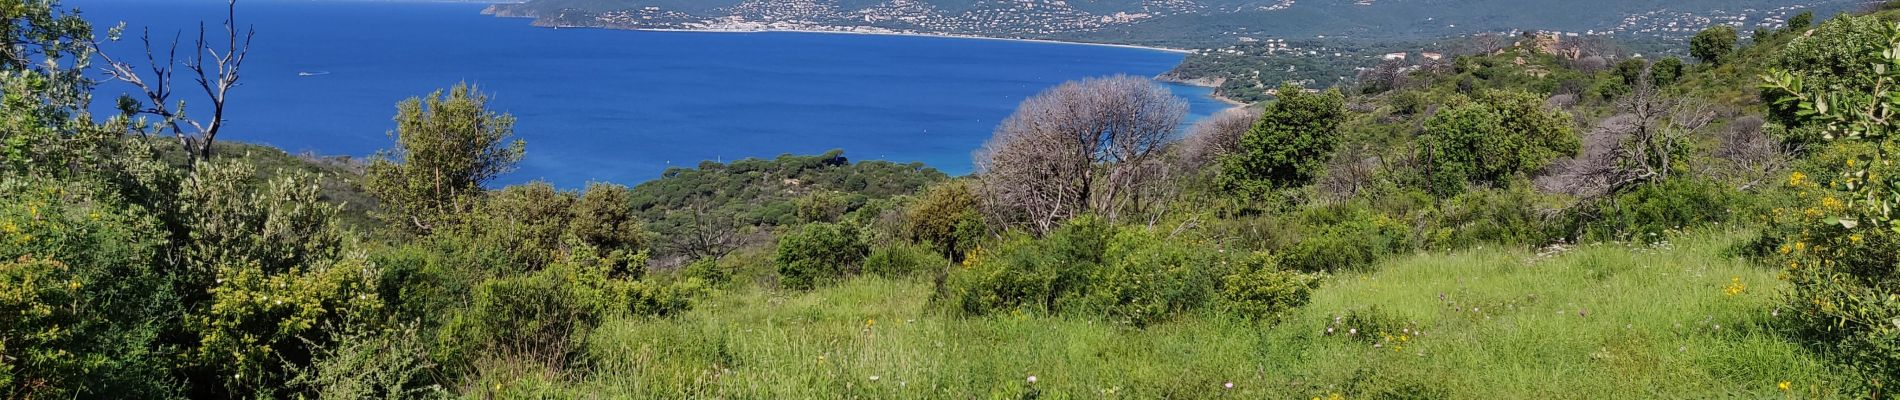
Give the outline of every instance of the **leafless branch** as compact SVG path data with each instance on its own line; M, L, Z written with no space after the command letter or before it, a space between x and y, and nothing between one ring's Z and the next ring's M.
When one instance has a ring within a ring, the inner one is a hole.
M1124 211L1141 212L1154 196L1143 188L1164 178L1168 169L1158 158L1160 148L1166 144L1186 114L1186 103L1149 79L1121 76L1067 83L1026 100L977 155L976 164L984 181L984 206L997 226L1026 225L1036 232L1047 232L1062 221L1089 212L1114 220Z
M170 131L184 149L189 160L201 160L210 157L213 144L227 121L225 113L229 92L239 84L240 73L255 34L255 28L246 27L240 34L235 17L236 0L228 0L226 18L223 24L225 34L221 45L207 41L207 27L201 22L191 57L182 63L211 104L210 117L202 120L188 118L184 100L174 101L173 84L177 74L179 37L175 36L166 52L165 62L156 61L158 52L152 41L148 30L141 34L149 77L133 65L101 50L100 55L105 64L103 68L109 79L124 82L137 88L147 104L141 108L129 111L159 118L155 129Z

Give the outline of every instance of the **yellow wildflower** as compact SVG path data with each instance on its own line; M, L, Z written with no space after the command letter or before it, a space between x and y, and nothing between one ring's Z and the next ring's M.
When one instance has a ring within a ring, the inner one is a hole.
M1789 186L1799 186L1803 185L1806 181L1807 176L1798 171L1792 173L1789 179Z
M1787 381L1782 381L1777 384L1778 389L1785 392L1791 390L1791 382Z
M1739 277L1733 277L1730 284L1724 289L1725 295L1733 296L1742 293L1746 287Z

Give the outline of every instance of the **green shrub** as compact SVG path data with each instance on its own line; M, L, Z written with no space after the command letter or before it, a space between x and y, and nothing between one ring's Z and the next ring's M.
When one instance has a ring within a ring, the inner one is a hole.
M1725 24L1716 24L1698 33L1691 38L1691 54L1698 59L1709 64L1721 64L1728 61L1729 55L1734 52L1735 46L1739 39L1737 30L1734 26Z
M863 273L890 278L901 278L917 276L942 270L949 265L949 262L932 250L921 245L902 243L873 250L865 261Z
M993 249L978 249L965 259L962 267L947 278L945 295L953 308L971 315L978 315L1022 309L1051 313L1059 310L1058 302L1067 297L1074 296L1086 286L1088 272L1100 264L1112 233L1111 226L1097 218L1085 217L1068 222L1042 239L1016 234L1001 242Z
M681 269L682 276L691 279L698 279L707 284L721 286L731 282L733 277L733 271L725 265L718 259L707 258L693 261L689 263Z
M1238 317L1256 320L1270 320L1290 310L1307 304L1311 298L1311 293L1321 281L1317 275L1281 270L1276 260L1263 253L1246 258L1241 269L1223 278L1220 287L1220 299L1227 312Z
M80 398L113 397L161 398L176 394L165 364L170 355L156 345L165 317L176 313L177 300L168 295L164 277L156 268L163 244L156 219L130 207L123 206L82 186L0 177L0 398Z
M286 381L309 361L312 347L326 344L319 328L381 313L378 284L381 273L350 241L339 225L337 206L321 201L320 188L307 175L282 175L258 186L248 165L233 163L201 163L185 181L179 197L190 242L182 253L186 268L178 281L187 305L182 327L193 336L188 358L205 377L215 377L230 394L267 395L286 389Z
M1430 186L1437 195L1448 196L1462 192L1467 184L1502 185L1515 176L1542 168L1554 160L1574 154L1581 147L1567 112L1546 109L1543 97L1520 91L1486 91L1472 102L1454 106L1433 116L1426 121L1424 136L1421 141L1429 167Z
M837 222L848 211L850 205L845 195L834 191L816 191L793 200L796 210L796 215L802 222L815 223L826 223Z
M1162 234L1137 226L1115 230L1097 218L1083 218L1071 221L1042 239L1019 235L1003 241L993 250L977 251L947 278L943 295L946 304L961 313L976 315L1021 311L1102 318L1117 323L1139 326L1154 324L1211 304L1217 295L1216 290L1229 269L1219 253L1203 245L1171 239Z
M1486 189L1467 192L1445 201L1431 217L1431 228L1425 239L1430 247L1445 249L1465 248L1485 244L1516 245L1542 245L1553 237L1555 230L1551 228L1553 221L1538 206L1541 200L1536 192L1522 186L1510 189Z
M1900 45L1900 26L1874 23L1880 27L1875 37L1852 40L1831 51L1880 60L1869 70L1835 70L1826 72L1851 72L1836 78L1863 86L1819 86L1828 82L1813 71L1770 71L1764 89L1786 94L1777 104L1793 111L1805 122L1824 128L1830 141L1856 144L1832 149L1824 157L1839 155L1838 150L1863 149L1828 170L1843 171L1839 175L1811 177L1800 171L1791 174L1786 184L1796 197L1793 207L1773 209L1765 238L1776 247L1772 261L1786 266L1786 277L1793 284L1785 303L1800 336L1860 372L1874 398L1900 378L1900 268L1900 188L1900 169L1891 162L1900 151L1900 131L1890 119L1891 110L1900 106L1900 101L1884 89L1900 83L1900 71L1887 67L1900 63L1900 52L1888 51ZM1852 17L1822 27L1856 23Z
M1774 209L1768 216L1770 222L1755 246L1767 252L1766 260L1786 270L1785 276L1792 284L1783 306L1796 334L1816 347L1839 357L1875 384L1891 387L1900 374L1900 291L1900 252L1900 235L1889 229L1853 229L1828 220L1840 215L1854 215L1845 201L1848 195L1816 185L1798 171L1792 180L1799 200L1794 207Z
M855 227L841 224L815 223L806 225L779 238L774 262L778 265L782 284L789 289L806 290L834 282L854 272L868 252L868 247L861 239Z
M965 253L974 247L987 229L977 207L977 198L967 182L956 181L930 187L905 213L905 234L910 240L932 246L942 257L955 261L961 261Z
M1279 88L1280 97L1265 106L1261 119L1242 136L1231 153L1220 157L1219 166L1221 184L1228 190L1257 194L1271 189L1303 186L1321 173L1340 139L1339 128L1346 119L1345 98L1337 89L1320 94L1308 93L1297 85L1287 84Z
M549 183L539 181L521 185L508 186L492 194L483 200L476 213L470 216L473 222L464 228L478 236L498 253L511 256L509 262L501 265L491 265L515 273L536 271L560 259L565 249L564 237L568 232L577 199L573 193L557 189Z
M571 212L573 220L568 227L568 236L587 245L614 263L614 276L627 279L639 279L645 272L645 263L637 263L635 258L649 249L650 235L644 228L639 216L634 213L633 194L627 187L614 184L593 183L589 185L573 205Z
M1721 184L1693 179L1677 179L1643 186L1629 192L1613 197L1594 207L1594 217L1578 216L1576 222L1586 225L1580 239L1654 241L1666 239L1665 233L1727 221L1738 193Z
M1125 228L1113 236L1102 257L1102 263L1088 272L1085 285L1078 287L1080 305L1058 304L1067 311L1107 317L1110 321L1138 326L1153 324L1207 304L1212 297L1217 277L1221 276L1217 254L1200 246L1171 242L1156 232L1143 228Z
M1306 233L1296 244L1284 250L1282 261L1288 268L1309 272L1328 272L1362 270L1384 258L1412 248L1408 227L1390 218L1355 205L1322 207L1306 211L1301 219Z
M686 311L701 293L698 281L690 280L682 284L670 285L613 278L610 274L612 267L606 260L582 254L531 274L490 279L476 286L469 307L452 317L443 330L442 338L432 355L451 367L465 366L481 357L497 357L531 360L547 363L548 367L560 367L577 355L588 332L604 319L621 316L664 316Z
M290 383L305 389L319 399L366 399L373 398L396 399L446 398L450 395L444 387L435 384L430 372L435 366L428 358L427 346L416 326L408 326L389 329L372 329L362 326L338 328L334 344L318 348L312 365L299 373Z
M450 322L445 328L444 348L438 350L437 358L459 365L482 355L548 360L557 366L564 364L588 329L592 327L599 316L582 292L573 288L559 269L547 269L531 275L489 280L476 287L470 309Z

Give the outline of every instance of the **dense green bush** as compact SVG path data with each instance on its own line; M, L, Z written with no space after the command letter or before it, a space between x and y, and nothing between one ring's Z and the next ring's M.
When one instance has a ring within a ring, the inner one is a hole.
M1600 202L1585 210L1592 215L1573 216L1572 221L1583 225L1580 239L1653 241L1666 239L1665 233L1728 221L1739 193L1722 184L1692 179L1676 179L1640 187Z
M609 317L667 315L686 311L701 290L699 281L692 280L672 285L617 279L611 276L612 265L606 260L582 254L529 274L489 279L476 286L468 308L455 315L443 328L442 338L432 352L434 358L451 367L465 365L485 357L498 357L547 363L551 367L560 367L577 356L586 333L601 321Z
M1716 24L1698 33L1691 38L1691 54L1702 62L1710 64L1721 64L1727 61L1739 39L1738 32L1734 26L1725 24Z
M723 286L731 282L734 274L733 270L718 259L707 258L693 261L681 268L680 273L684 278L698 279L709 285L718 286Z
M931 249L920 245L904 243L874 249L864 262L863 273L890 278L901 278L933 273L941 271L950 263Z
M1316 277L1281 270L1266 257L1232 260L1205 244L1178 239L1141 227L1114 228L1092 217L1069 222L1044 238L1015 235L992 248L977 251L947 278L942 299L950 307L968 316L1021 311L1102 318L1118 323L1142 327L1216 305L1245 318L1267 318L1305 303Z
M447 389L434 383L434 378L430 375L437 366L429 359L428 346L416 326L409 326L381 329L364 326L331 327L336 330L334 344L317 349L312 365L298 373L290 384L308 388L308 392L320 399L410 399L447 398L450 394Z
M1872 16L1845 16L1824 22L1810 34L1795 37L1771 62L1773 67L1793 73L1802 78L1809 88L1831 90L1835 95L1851 96L1867 96L1872 90L1862 78L1872 76L1875 66L1881 63L1880 54L1885 49L1882 31L1887 24ZM1800 115L1793 103L1783 101L1795 95L1782 90L1768 87L1762 89L1762 97L1769 104L1771 121L1793 128L1808 126L1810 121ZM1788 142L1793 145L1820 144L1818 134L1805 140Z
M259 185L248 165L237 163L202 163L187 177L179 194L184 229L191 241L182 251L185 268L177 276L181 295L188 304L182 326L194 338L187 355L193 366L218 378L229 393L267 395L287 389L286 381L298 369L310 362L312 347L326 344L319 327L377 315L382 305L377 297L380 272L343 232L336 215L339 207L321 201L320 189L309 176L285 175Z
M834 191L816 191L801 197L794 199L793 203L796 208L796 214L800 222L813 222L826 223L837 222L850 208L849 202L845 195Z
M1486 244L1519 245L1537 245L1546 243L1560 232L1552 226L1555 212L1548 212L1538 207L1544 201L1538 193L1520 185L1509 189L1487 189L1470 191L1447 200L1430 216L1430 230L1423 232L1425 244L1433 248L1452 249Z
M805 290L832 283L848 275L855 273L869 251L855 227L843 224L814 223L805 225L780 237L776 246L775 259L783 286L790 289Z
M177 394L165 362L170 355L155 347L165 316L175 313L178 301L170 295L166 277L158 269L163 243L157 220L133 207L126 207L83 186L46 181L0 178L0 398L82 398L124 396L159 398Z
M506 264L496 265L512 273L531 272L545 267L562 258L565 250L564 239L569 230L569 224L576 219L571 212L577 202L576 195L558 189L546 182L538 181L527 184L508 186L480 200L476 212L467 214L468 224L455 227L479 236L498 253L512 256Z
M1338 90L1321 93L1308 93L1298 85L1282 85L1279 98L1266 106L1260 120L1242 136L1234 151L1220 157L1220 175L1223 186L1232 191L1259 193L1269 189L1302 186L1320 174L1340 139L1339 127L1346 121L1345 98Z
M1574 131L1569 113L1547 109L1542 96L1520 91L1487 91L1473 101L1452 107L1433 116L1425 122L1425 136L1421 140L1429 166L1430 188L1441 196L1455 195L1463 191L1468 183L1487 185L1503 185L1513 177L1542 168L1558 158L1570 156L1579 150L1580 142Z
M945 295L952 308L971 315L978 315L1024 309L1046 312L1057 312L1061 300L1078 295L1087 286L1087 271L1100 264L1113 229L1100 219L1086 217L1071 221L1040 239L1017 233L990 248L978 249L965 259L962 267L948 276Z
M1220 296L1221 303L1227 312L1243 318L1258 320L1269 320L1275 318L1289 310L1305 305L1310 301L1312 291L1318 287L1320 280L1318 275L1282 270L1274 258L1262 252L1241 260L1241 267L1234 272L1222 278Z
M1775 248L1771 261L1785 265L1787 279L1793 283L1786 305L1801 337L1843 360L1862 375L1874 396L1889 390L1900 378L1900 268L1900 196L1900 169L1891 160L1900 155L1900 130L1889 118L1900 101L1885 90L1900 84L1900 71L1887 66L1900 65L1900 53L1890 50L1900 45L1900 26L1883 25L1871 42L1851 47L1879 60L1869 72L1848 77L1872 90L1844 92L1844 87L1808 86L1811 72L1770 71L1764 88L1788 95L1779 102L1810 123L1826 130L1828 140L1855 144L1835 147L1823 156L1848 155L1839 165L1824 169L1842 172L1835 176L1811 176L1797 170L1788 177L1787 187L1797 195L1793 206L1772 210L1763 239Z
M965 253L972 249L983 236L986 228L978 208L977 199L968 182L956 181L933 186L925 191L905 212L903 229L908 239L915 242L932 246L942 257L955 261L961 261Z
M1288 268L1310 272L1327 272L1364 270L1385 257L1412 249L1409 227L1384 215L1372 212L1364 207L1356 205L1318 207L1305 211L1300 218L1305 231L1297 243L1284 250L1282 261Z
M636 260L645 252L649 251L651 239L642 222L635 213L632 192L629 188L616 184L594 183L588 186L575 202L571 211L573 219L568 228L568 236L598 251L601 257L609 259L614 265L614 276L622 278L637 279L644 275L646 266Z
M1151 230L1142 228L1124 228L1115 233L1102 255L1101 263L1087 270L1084 283L1074 294L1079 297L1074 304L1058 303L1059 311L1103 316L1114 322L1144 327L1209 304L1217 281L1225 272L1217 253L1193 244L1174 242Z
M482 195L484 183L512 170L525 153L525 142L512 139L514 120L512 116L491 111L486 107L490 96L463 82L445 93L439 90L424 98L411 98L400 103L395 119L397 128L389 134L399 143L397 149L374 156L365 172L364 187L383 204L386 212L379 214L390 226L412 232L429 232L446 222L441 220L472 205L471 198Z

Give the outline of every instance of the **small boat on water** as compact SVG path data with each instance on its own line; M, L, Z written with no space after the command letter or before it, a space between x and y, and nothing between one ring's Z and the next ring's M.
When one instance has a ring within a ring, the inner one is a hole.
M331 73L327 71L302 71L297 74L300 76L308 77L311 76L316 76L327 75Z

